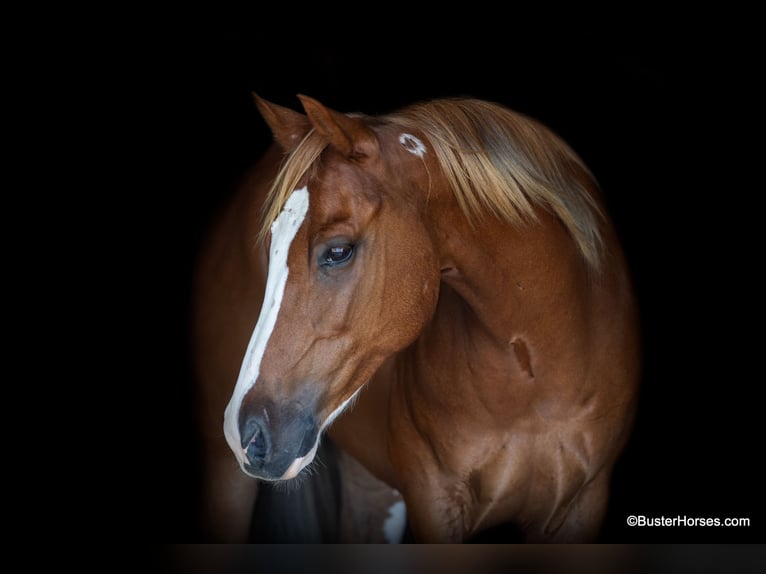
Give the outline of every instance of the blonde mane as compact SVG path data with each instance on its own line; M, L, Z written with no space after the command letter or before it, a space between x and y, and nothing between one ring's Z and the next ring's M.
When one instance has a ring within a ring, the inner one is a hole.
M546 208L557 216L569 232L588 263L597 269L602 240L597 219L603 216L590 188L596 189L597 185L589 170L575 153L560 139L538 122L494 103L473 99L456 98L436 100L407 107L384 119L408 129L420 129L428 139L461 208L470 221L480 221L489 214L515 225L536 221L534 206Z
M602 241L598 222L602 215L596 199L597 183L587 167L568 145L540 123L497 104L475 99L456 98L434 100L410 106L378 119L395 124L406 130L418 130L425 135L466 217L474 224L489 215L518 226L536 220L535 207L539 206L552 212L567 229L587 262L594 268L598 267ZM266 234L290 193L309 169L315 169L327 142L312 130L286 160L277 176L266 203L262 234Z

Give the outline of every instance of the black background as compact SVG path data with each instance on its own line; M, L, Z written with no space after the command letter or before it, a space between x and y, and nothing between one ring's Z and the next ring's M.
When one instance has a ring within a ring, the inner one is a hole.
M640 407L633 437L618 465L603 540L607 542L750 542L763 540L762 480L756 466L762 456L759 353L760 311L755 304L759 258L753 255L758 227L750 218L763 185L751 180L752 148L745 139L756 119L749 101L751 38L734 21L671 19L665 14L634 13L618 18L606 14L578 23L561 14L553 24L550 14L531 17L502 13L443 13L437 18L373 12L331 25L318 23L326 14L296 9L287 19L264 13L233 14L183 13L155 22L150 16L125 40L115 61L121 110L118 131L123 142L112 151L128 188L118 200L131 244L120 271L130 289L128 321L142 333L131 339L129 372L131 464L123 467L131 509L144 519L141 537L162 542L203 542L194 522L199 476L188 347L188 319L191 275L199 240L214 211L228 199L242 173L268 145L271 136L252 103L251 90L276 103L299 109L296 93L307 94L340 111L379 114L418 100L442 96L465 95L495 100L541 120L568 141L591 168L601 184L630 263L641 308L645 361ZM750 528L628 528L624 521L628 515L751 518Z

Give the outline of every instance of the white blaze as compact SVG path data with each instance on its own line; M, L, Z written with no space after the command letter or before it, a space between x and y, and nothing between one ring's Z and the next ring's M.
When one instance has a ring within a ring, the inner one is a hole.
M244 397L255 383L259 375L260 365L268 342L277 320L288 275L287 259L291 244L303 222L308 211L309 203L309 195L307 186L293 191L280 214L271 226L270 260L264 298L259 318L248 345L231 399L225 411L224 424L224 432L227 442L242 466L247 462L246 450L242 448L238 422L240 406Z

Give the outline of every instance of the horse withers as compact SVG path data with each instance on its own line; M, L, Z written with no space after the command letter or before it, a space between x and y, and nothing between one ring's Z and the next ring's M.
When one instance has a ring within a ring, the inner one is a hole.
M462 542L498 525L515 524L527 542L597 541L608 502L610 476L632 428L640 369L637 311L626 263L595 180L580 158L556 135L536 121L492 102L466 98L446 98L415 104L382 116L339 113L306 96L300 96L305 114L256 98L256 104L276 139L213 226L199 260L195 300L195 345L205 462L205 521L214 538L237 541L246 538L259 481L281 483L306 476L325 432L346 455L404 499L410 531L415 541Z

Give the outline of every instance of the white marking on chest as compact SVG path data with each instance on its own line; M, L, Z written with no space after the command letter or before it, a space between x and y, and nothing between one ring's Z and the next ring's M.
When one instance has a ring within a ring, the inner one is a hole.
M426 148L420 139L411 134L403 133L399 136L399 143L410 153L422 158L426 152Z
M224 422L224 432L227 442L242 465L247 462L246 451L242 448L239 430L239 412L242 401L259 376L260 365L278 316L288 275L287 260L291 244L303 222L308 211L309 203L309 195L307 187L294 190L288 199L282 211L271 226L271 239L268 275L261 312L249 342L231 399L225 411Z
M394 503L388 510L388 516L385 520L383 526L384 536L388 544L400 544L404 535L406 524L406 504L401 500Z

